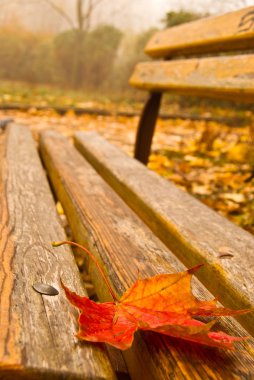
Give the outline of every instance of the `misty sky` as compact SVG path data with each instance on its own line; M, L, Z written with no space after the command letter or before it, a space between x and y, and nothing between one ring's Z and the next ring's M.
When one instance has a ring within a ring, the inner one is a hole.
M122 4L122 12L116 12L113 21L119 28L123 27L128 29L141 30L151 26L161 26L160 22L168 11L173 10L178 10L183 9L195 11L202 13L220 13L232 11L247 6L253 5L253 0L211 0L137 0L139 1L131 0L127 1L123 0L117 1Z
M131 30L136 32L148 29L153 26L162 27L161 21L167 12L171 10L178 10L182 9L195 11L203 13L223 13L235 10L249 5L253 5L253 0L157 0L103 0L94 13L93 22L93 27L99 23L110 23L123 30ZM13 19L21 19L22 23L36 30L59 31L69 27L61 16L46 5L44 0L15 0L0 0L0 5L2 10L0 14L0 20ZM75 0L54 0L56 4L61 5L68 13L74 17L75 4Z

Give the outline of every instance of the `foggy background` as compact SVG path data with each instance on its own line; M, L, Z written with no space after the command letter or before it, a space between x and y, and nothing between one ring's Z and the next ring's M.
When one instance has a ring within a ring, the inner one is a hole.
M177 11L182 9L200 13L219 14L239 9L245 6L249 6L253 5L253 0L192 0L191 2L187 0L137 0L99 0L93 13L91 26L94 27L101 23L111 24L122 30L129 30L137 32L153 27L162 27L161 21L167 12L172 10ZM1 9L0 14L0 23L16 19L33 30L58 32L67 28L68 24L51 6L47 0L0 0ZM50 2L55 4L69 14L72 19L75 20L75 0L53 0Z
M143 52L144 46L151 35L156 30L210 15L219 14L239 9L252 4L252 0L194 0L190 1L184 0L73 0L0 0L0 80L4 81L23 82L30 84L43 84L56 86L60 88L67 88L110 92L115 91L122 92L129 88L128 79L136 63L142 60L148 59Z

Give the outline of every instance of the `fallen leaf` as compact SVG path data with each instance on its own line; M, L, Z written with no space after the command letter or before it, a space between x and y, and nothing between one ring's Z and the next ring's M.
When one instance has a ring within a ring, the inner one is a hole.
M221 194L220 197L224 199L232 201L237 203L241 203L245 201L245 198L243 194L239 193L223 193L225 194Z
M200 301L191 293L191 278L194 272L199 269L200 265L186 271L174 274L161 274L145 279L138 279L131 288L127 290L118 301L106 278L93 255L83 247L74 242L64 242L60 243L53 243L53 247L63 244L75 245L84 250L96 263L112 295L114 302L97 303L86 297L82 297L71 291L62 283L62 286L69 301L80 310L78 338L94 342L104 342L122 350L128 349L132 344L136 330L151 330L163 334L207 345L233 349L233 343L244 338L233 337L221 332L215 332L209 331L214 323L213 321L206 324L191 317L236 315L248 312L244 310L233 310L216 306L216 300L206 301Z
M240 162L246 162L249 151L249 148L247 144L239 143L231 148L227 153L227 156L229 160L234 160Z
M192 191L194 194L203 195L210 195L211 193L211 189L207 186L205 186L193 184L192 187Z
M60 202L57 202L56 205L57 213L60 215L64 215L64 211L62 206Z

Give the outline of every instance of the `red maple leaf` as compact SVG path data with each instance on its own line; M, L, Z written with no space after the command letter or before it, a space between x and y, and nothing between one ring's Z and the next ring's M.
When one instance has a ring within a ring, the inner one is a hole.
M67 241L59 243L52 243L53 246L68 244L76 246L82 249L93 259L105 281L113 298L114 302L97 303L86 297L82 297L71 291L62 283L63 288L69 301L80 310L78 338L94 342L104 342L123 350L128 349L132 344L136 330L151 330L163 334L207 345L233 349L233 342L247 338L241 338L230 336L222 332L212 332L211 328L215 322L204 323L192 317L217 316L229 316L246 313L250 310L233 310L216 306L216 300L206 301L200 301L191 293L191 278L194 272L199 269L200 265L186 271L174 274L162 274L141 280L137 280L133 286L127 290L119 300L116 297L96 259L88 250L76 243Z

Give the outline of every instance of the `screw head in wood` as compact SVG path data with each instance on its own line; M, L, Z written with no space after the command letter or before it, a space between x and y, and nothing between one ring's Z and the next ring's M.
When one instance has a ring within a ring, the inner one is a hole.
M41 283L36 283L33 285L33 289L37 292L41 294L52 296L58 295L59 293L59 291L57 289L50 285Z

